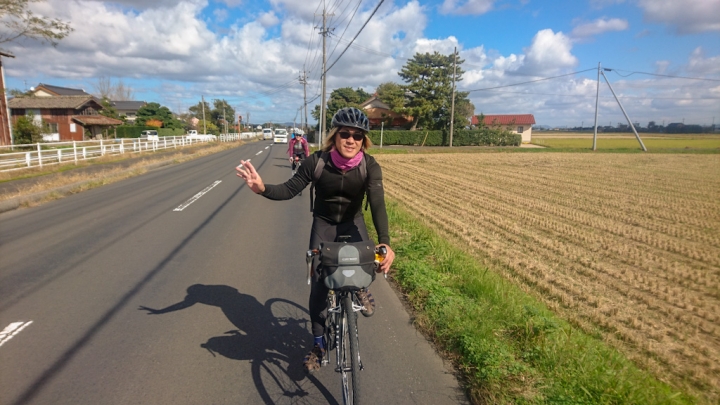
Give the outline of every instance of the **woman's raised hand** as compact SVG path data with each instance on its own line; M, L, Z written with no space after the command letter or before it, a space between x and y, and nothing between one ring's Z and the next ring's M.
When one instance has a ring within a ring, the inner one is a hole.
M246 183L251 190L256 193L259 194L265 191L265 187L263 182L261 178L251 163L248 161L241 160L240 165L236 167L237 176L245 180Z

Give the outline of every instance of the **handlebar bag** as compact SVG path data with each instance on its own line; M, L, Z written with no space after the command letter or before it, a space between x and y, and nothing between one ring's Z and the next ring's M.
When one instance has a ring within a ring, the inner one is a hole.
M323 270L324 278L324 282L327 287L334 290L356 290L367 287L374 281L375 275L375 247L373 241L348 243L340 242L325 242L320 245L321 255L321 263Z

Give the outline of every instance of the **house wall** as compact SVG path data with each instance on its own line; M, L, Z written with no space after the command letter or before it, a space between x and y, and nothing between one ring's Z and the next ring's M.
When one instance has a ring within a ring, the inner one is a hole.
M506 130L513 133L520 133L522 137L522 143L530 143L532 134L532 125L528 124L522 125L511 125L505 126ZM521 126L523 131L517 131Z
M380 128L382 120L387 122L388 117L393 119L389 127L400 127L408 125L413 121L388 109L378 107L374 107L371 105L364 108L364 112L368 117L372 128Z
M56 95L45 91L42 89L38 89L32 93L34 94L32 95L39 97L52 97Z
M60 141L80 141L84 140L84 127L80 124L73 121L72 117L74 110L69 109L65 110L59 109L42 109L39 116L44 122L48 124L52 123L57 124ZM18 109L12 109L12 120L13 125L19 117L25 116L26 113L32 110Z

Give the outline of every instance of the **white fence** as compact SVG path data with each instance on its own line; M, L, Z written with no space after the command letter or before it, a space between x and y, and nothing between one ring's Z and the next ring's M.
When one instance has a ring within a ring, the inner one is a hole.
M24 169L68 162L77 162L81 160L92 159L108 155L120 155L126 153L137 153L182 147L203 142L230 142L242 139L249 139L258 135L253 133L222 134L218 137L197 135L193 136L166 136L154 141L136 138L126 138L90 141L53 142L24 145L0 146L0 171L7 171ZM249 137L245 134L254 134Z

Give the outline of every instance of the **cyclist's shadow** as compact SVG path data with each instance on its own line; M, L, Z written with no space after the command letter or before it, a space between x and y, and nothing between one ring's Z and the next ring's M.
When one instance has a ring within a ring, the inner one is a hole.
M321 394L325 403L337 403L332 394L315 378L304 371L301 360L309 350L312 336L309 330L309 313L301 306L288 300L278 298L270 299L263 305L255 298L227 285L210 285L194 284L187 289L187 294L183 301L161 309L154 309L142 306L138 309L147 311L151 314L162 314L184 309L198 303L219 307L227 318L238 329L229 331L222 335L211 338L200 346L214 355L219 354L230 359L251 361L252 367L252 376L259 393L266 404L305 402L304 399L314 402L311 398L305 398L312 394L304 388L313 388Z

